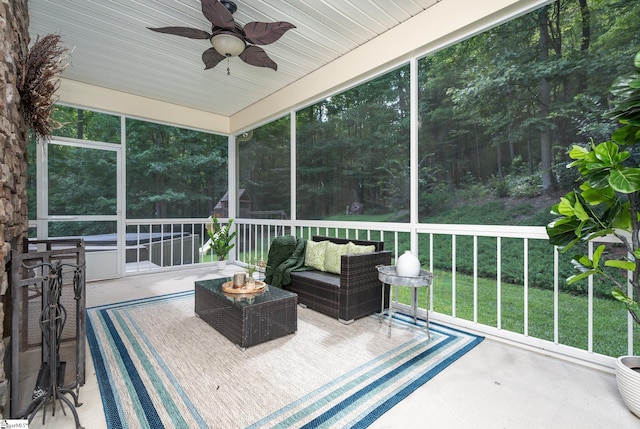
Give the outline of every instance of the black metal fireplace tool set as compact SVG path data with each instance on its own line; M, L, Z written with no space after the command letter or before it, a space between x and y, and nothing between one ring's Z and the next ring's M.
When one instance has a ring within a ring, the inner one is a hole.
M73 281L74 299L76 303L76 316L83 309L79 302L83 298L84 289L83 266L56 261L55 263L44 263L28 266L23 264L22 267L33 270L42 269L43 273L48 270L43 280L43 299L39 322L43 340L43 360L38 375L31 402L26 409L22 418L27 419L30 423L34 416L42 409L44 426L48 404L52 405L52 415L55 415L56 403L60 401L60 407L65 415L64 404L68 406L72 413L75 421L76 429L82 429L77 412L75 408L82 405L78 399L80 384L77 380L70 385L64 386L66 362L60 360L60 348L62 335L67 319L67 311L61 301L63 283L62 278L62 267L71 267L73 271ZM80 317L76 317L76 332L84 328L80 323Z

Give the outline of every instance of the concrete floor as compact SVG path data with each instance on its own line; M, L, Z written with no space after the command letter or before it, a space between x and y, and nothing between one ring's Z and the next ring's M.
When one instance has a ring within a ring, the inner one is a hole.
M415 428L419 427L491 429L500 428L564 428L597 429L610 428L623 429L640 428L640 420L627 410L618 393L614 373L580 365L492 339L487 339L385 414L369 427L376 428ZM87 307L193 289L193 281L241 272L240 267L230 266L224 272L218 272L213 268L179 271L128 277L123 279L87 283ZM87 429L107 429L92 361L88 355L86 384L80 390L80 400L83 404L78 410L81 425ZM55 417L48 412L43 427L41 415L36 416L28 427L32 428L64 429L74 427L73 418L69 411L64 415L58 406Z

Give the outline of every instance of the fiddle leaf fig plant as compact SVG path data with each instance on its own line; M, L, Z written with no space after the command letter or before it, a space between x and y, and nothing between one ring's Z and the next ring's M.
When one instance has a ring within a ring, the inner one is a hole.
M634 58L635 72L616 78L611 88L614 98L613 107L606 116L618 121L621 126L613 133L608 141L596 144L592 140L586 147L574 145L568 154L573 161L567 167L577 168L581 178L579 188L566 194L550 211L558 217L546 226L550 243L557 246L564 253L580 242L587 242L599 239L606 243L597 246L592 255L574 255L571 262L578 272L567 279L567 283L573 283L593 275L603 275L613 283L612 296L624 304L636 323L640 324L640 121L640 51ZM622 270L622 277L613 276L606 267ZM627 288L624 276L631 286L632 294L626 295ZM624 252L616 252L613 245L623 245ZM604 240L612 236L616 240Z

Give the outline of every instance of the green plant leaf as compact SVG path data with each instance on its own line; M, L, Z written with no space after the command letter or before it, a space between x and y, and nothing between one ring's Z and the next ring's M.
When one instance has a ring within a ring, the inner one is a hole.
M599 245L593 253L593 257L592 262L593 266L598 266L600 261L600 259L606 247L605 245Z
M575 216L574 205L576 201L575 196L576 195L572 192L563 197L561 197L561 201L558 205L553 207L557 207L557 212L562 215L567 216Z
M548 224L546 230L551 244L557 246L561 251L565 252L578 242L580 241L580 237L576 236L575 232L580 222L575 217L571 216L572 217L566 217L560 218Z
M575 229L575 224L578 223L576 218L573 216L564 216L554 220L548 224L548 228L553 230L554 234L556 231L563 232L569 231Z
M583 241L587 241L592 240L599 237L605 237L614 233L614 230L609 228L605 229L595 229L598 227L594 227L583 237Z
M593 262L588 256L584 255L575 255L571 262L574 266L577 269L581 271L589 270L595 267L594 263Z
M634 311L637 315L640 308L640 303L627 296L623 291L618 288L614 288L612 291L612 296L617 300L623 303L629 311Z
M613 141L620 145L629 145L636 144L640 142L640 124L637 119L630 118L620 119L620 122L626 125L618 129L613 133L611 137Z
M573 145L571 150L569 151L569 155L571 159L580 160L584 159L590 151L588 149L578 145Z
M619 260L615 259L613 260L609 260L605 262L605 266L631 271L635 270L636 266L635 262L623 260Z
M607 141L609 142L604 142L597 145L594 152L598 160L607 165L615 164L619 157L619 147L613 142ZM595 164L593 168L597 167Z
M229 219L227 225L221 226L217 218L212 218L212 227L206 229L211 240L209 245L214 254L215 253L219 260L223 260L227 256L228 252L236 245L231 241L236 237L237 233L235 230L233 233L229 234L230 229L233 223L233 219Z
M616 300L624 302L630 299L627 295L618 288L614 288L612 291L612 295Z
M580 201L576 201L575 205L574 206L574 215L579 219L582 221L589 219L589 215L585 210Z
M587 278L592 275L596 273L596 271L594 270L590 270L577 274L573 275L567 278L567 280L566 280L568 284L572 284L579 281Z
M611 187L601 188L595 189L590 187L586 182L582 188L585 189L581 194L585 201L586 201L591 205L597 205L603 203L607 203L613 201L615 198L615 192Z
M616 78L610 89L615 98L613 107L605 116L616 120L622 125L613 132L610 140L595 145L592 140L588 146L573 145L568 155L574 160L568 167L577 168L582 178L579 192L567 193L551 211L560 217L547 225L546 229L551 243L565 251L579 242L586 242L602 237L626 231L634 237L639 235L637 228L640 215L635 207L640 199L640 170L635 159L631 159L632 152L636 155L640 141L640 73L636 71ZM567 283L572 284L596 274L608 277L614 284L620 285L605 267L635 272L640 256L640 249L633 249L634 256L630 258L614 258L615 252L610 260L605 256L606 244L600 244L594 251L591 259L586 255L574 255L571 263L578 273L567 278ZM622 301L633 315L640 314L640 303L627 296L619 288L611 292L615 299ZM635 67L640 69L640 51L634 58ZM629 279L634 288L638 287L637 281ZM620 149L633 145L633 149L628 150ZM639 218L632 220L632 215Z
M619 168L611 170L609 181L609 183L615 191L628 194L640 190L640 168L620 167Z

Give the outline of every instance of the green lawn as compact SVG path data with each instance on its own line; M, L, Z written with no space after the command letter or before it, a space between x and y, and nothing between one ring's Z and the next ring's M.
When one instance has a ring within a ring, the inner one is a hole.
M596 299L594 301L593 328L593 352L616 357L627 353L626 342L626 328L627 312L618 302L611 299ZM586 297L560 293L558 300L559 325L558 329L559 343L586 350L588 346L588 305ZM554 314L553 291L532 288L528 289L528 336L554 341ZM501 314L501 329L524 334L524 288L520 285L502 283L501 288L502 303ZM478 279L477 296L478 308L477 322L488 326L497 327L498 310L497 305L497 289L495 280ZM474 311L473 302L473 277L464 275L456 275L455 317L467 320L473 320ZM452 300L451 273L439 271L434 273L433 291L435 312L452 316ZM400 287L399 301L406 304L410 303L412 289ZM424 307L426 290L420 288L419 305ZM640 340L636 336L634 348L640 351Z

